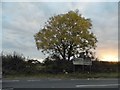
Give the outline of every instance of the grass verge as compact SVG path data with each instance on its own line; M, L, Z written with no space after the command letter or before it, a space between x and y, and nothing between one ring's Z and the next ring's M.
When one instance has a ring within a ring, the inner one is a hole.
M93 78L118 78L118 76L120 73L119 74L117 73L75 73L61 74L50 74L44 73L41 73L37 74L20 74L6 75L4 76L3 74L3 80L4 78L7 79L16 79L20 78L23 79L38 78L42 79L53 78L68 79L78 79Z

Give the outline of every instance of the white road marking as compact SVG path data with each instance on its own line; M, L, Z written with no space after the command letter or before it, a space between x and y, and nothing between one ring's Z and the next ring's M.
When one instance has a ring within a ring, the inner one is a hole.
M4 80L1 82L19 82L21 80Z
M49 81L59 81L63 79L61 79L49 79Z
M120 85L120 84L106 84L102 85L76 85L76 87L98 87L111 86L116 86Z
M42 81L40 80L26 80L30 82L31 81Z
M80 79L69 79L72 80L82 80Z
M21 80L11 80L14 82L19 82Z
M77 80L75 79L70 79L73 80Z

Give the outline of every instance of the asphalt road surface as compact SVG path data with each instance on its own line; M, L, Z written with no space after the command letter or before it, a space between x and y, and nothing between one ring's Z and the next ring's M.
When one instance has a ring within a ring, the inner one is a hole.
M5 88L118 88L118 79L64 79L66 80L62 79L31 79L21 80L23 79L19 80L15 79L16 80L3 80L2 83L2 87Z

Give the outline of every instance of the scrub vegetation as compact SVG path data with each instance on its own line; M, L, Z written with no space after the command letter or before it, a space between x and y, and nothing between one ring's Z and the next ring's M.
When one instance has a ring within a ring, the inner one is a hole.
M42 63L37 60L30 59L26 59L24 56L17 53L14 53L12 56L11 54L5 55L1 54L2 62L2 68L3 78L9 78L7 77L14 78L24 77L33 78L117 78L118 76L118 63L120 66L120 62L113 62L97 61L93 61L93 63L90 70L88 66L84 66L84 70L83 71L83 67L79 65L78 66L74 66L72 62L69 62L55 59L55 57L53 61L53 58L49 59L47 57L47 61L46 58ZM75 67L75 71L74 69Z

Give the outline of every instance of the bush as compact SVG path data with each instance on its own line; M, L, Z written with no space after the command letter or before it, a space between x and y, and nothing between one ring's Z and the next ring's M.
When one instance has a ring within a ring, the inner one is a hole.
M39 63L32 63L37 60L30 60L26 61L24 56L21 55L16 53L15 51L13 55L12 54L4 55L2 54L0 57L2 57L2 67L3 75L14 74L19 73L24 74L24 73L28 74L33 73L37 73L38 71L36 66L38 66L36 65L41 63L37 62Z

